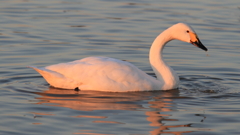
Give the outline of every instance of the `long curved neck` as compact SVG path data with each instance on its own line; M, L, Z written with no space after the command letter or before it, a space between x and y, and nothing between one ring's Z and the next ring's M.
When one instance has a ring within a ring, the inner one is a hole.
M164 84L162 88L163 90L166 89L172 89L177 87L179 80L178 76L176 74L164 61L162 55L162 51L166 43L174 39L169 35L171 35L169 31L166 30L160 34L154 41L150 49L149 60L150 58L150 63L157 77L157 80L162 81L163 81Z

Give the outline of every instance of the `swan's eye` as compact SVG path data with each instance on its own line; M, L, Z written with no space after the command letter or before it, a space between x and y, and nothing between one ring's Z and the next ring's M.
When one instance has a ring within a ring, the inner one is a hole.
M185 31L188 33L189 33L189 30Z

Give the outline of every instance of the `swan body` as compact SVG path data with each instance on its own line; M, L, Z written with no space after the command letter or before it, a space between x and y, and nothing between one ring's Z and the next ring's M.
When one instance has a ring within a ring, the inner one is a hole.
M188 25L183 23L179 23L172 26L164 31L159 35L157 37L152 44L150 51L149 57L150 63L157 77L157 78L148 75L144 72L132 64L128 62L112 58L104 57L89 57L74 61L66 63L62 63L45 67L39 68L33 66L29 67L34 69L41 74L44 78L51 86L59 88L70 89L90 90L107 91L117 92L136 91L161 90L169 90L177 88L179 83L179 78L172 68L167 65L164 61L162 57L162 51L166 43L170 41L175 39L190 43L206 51L207 49L200 41L197 36L196 32Z

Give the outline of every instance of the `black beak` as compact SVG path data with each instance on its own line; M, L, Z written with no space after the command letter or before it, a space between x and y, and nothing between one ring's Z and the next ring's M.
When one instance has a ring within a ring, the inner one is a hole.
M197 41L194 42L190 41L193 45L202 49L206 51L208 50L201 42L197 37Z

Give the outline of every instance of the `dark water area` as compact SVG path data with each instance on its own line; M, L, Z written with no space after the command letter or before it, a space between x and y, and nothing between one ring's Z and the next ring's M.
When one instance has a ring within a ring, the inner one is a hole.
M240 5L238 0L222 1L175 1L159 1L155 0L147 1L115 1L103 0L81 1L73 0L63 1L53 0L49 1L45 0L2 0L0 6L0 88L0 134L7 135L58 134L66 135L70 134L111 135L115 134L144 135L236 135L240 135L240 88L239 82L240 70L240 53L239 37L240 29ZM176 41L170 41L164 50L164 58L171 67L179 74L181 83L178 90L146 92L131 92L121 93L90 91L77 91L52 88L47 83L38 73L27 67L31 65L38 66L43 66L80 59L89 56L106 56L128 61L132 63L150 75L154 76L148 58L149 48L157 35L170 26L179 22L185 22L191 25L197 33L201 41L210 50L206 52L187 43Z

